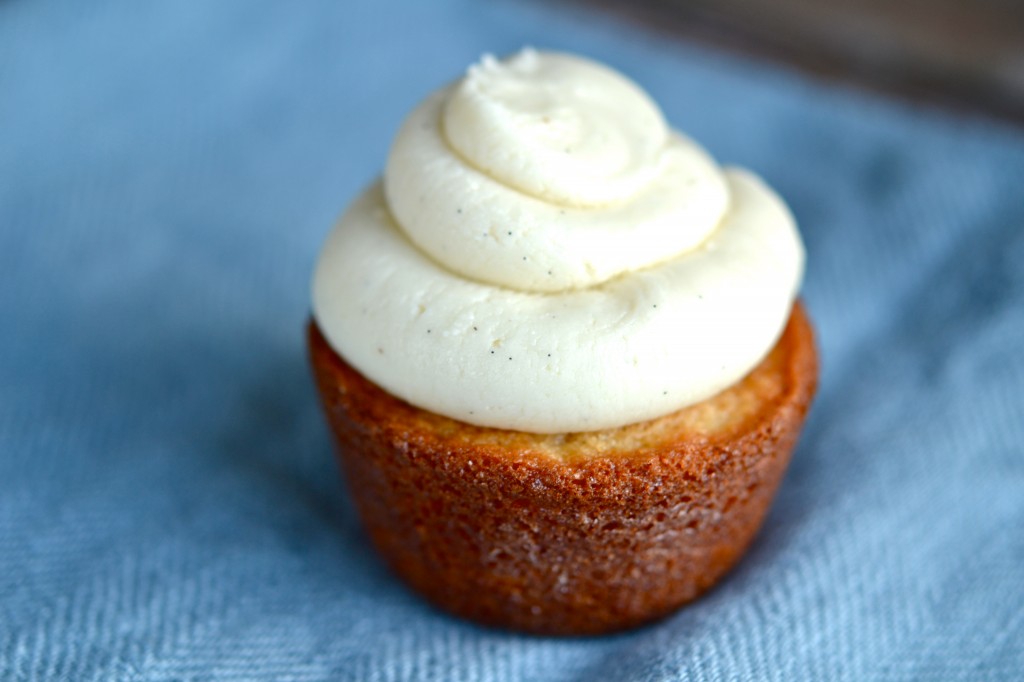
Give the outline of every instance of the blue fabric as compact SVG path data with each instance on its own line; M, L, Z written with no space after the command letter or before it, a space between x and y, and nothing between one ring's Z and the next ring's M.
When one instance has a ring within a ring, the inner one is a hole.
M9 0L0 4L0 680L1009 680L1024 676L1024 140L1019 131L823 85L770 67L653 37L599 15L523 2L273 3L253 0L71 3ZM648 88L676 125L700 140L721 160L757 169L788 199L801 225L810 256L804 295L818 326L823 365L820 395L765 529L738 568L705 598L655 626L613 637L563 640L483 630L429 608L384 569L361 532L338 475L306 365L302 334L314 255L338 211L379 169L403 113L484 51L508 52L526 43L583 52L616 65Z

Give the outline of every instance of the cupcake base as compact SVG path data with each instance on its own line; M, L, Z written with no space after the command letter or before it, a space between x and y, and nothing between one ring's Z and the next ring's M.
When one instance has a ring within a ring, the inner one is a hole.
M359 374L331 349L313 321L307 329L311 361L325 413L337 441L340 462L356 506L373 544L400 577L440 608L484 624L542 634L573 635L604 633L632 627L664 616L708 589L736 562L760 526L787 465L817 384L817 361L810 322L798 302L778 343L761 364L736 385L701 403L651 421L598 432L546 435L477 427L419 409L397 399Z

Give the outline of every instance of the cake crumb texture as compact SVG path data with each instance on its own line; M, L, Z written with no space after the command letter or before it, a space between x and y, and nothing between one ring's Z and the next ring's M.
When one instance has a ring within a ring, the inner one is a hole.
M480 623L542 634L596 634L629 628L666 615L711 587L736 561L759 528L786 467L816 387L817 362L811 326L801 304L796 304L781 339L766 358L742 381L708 400L660 418L621 428L574 434L534 434L473 426L416 408L394 397L360 375L329 347L313 321L308 328L309 349L322 402L337 442L339 458L354 501L372 542L398 575L441 608Z

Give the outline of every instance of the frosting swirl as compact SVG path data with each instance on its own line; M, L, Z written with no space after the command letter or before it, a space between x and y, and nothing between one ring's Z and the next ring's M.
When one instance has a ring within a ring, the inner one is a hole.
M474 424L538 432L569 432L614 427L656 417L707 398L740 379L771 349L785 324L802 275L803 249L792 217L780 199L755 177L740 170L721 171L700 147L668 127L656 105L635 84L603 66L569 55L526 50L503 62L487 56L460 81L428 97L405 121L394 142L382 183L375 183L346 212L324 245L313 283L314 316L328 341L348 362L388 391L420 407Z
M537 53L527 49L504 64L486 56L461 82L432 96L412 113L395 140L384 177L388 205L410 240L445 267L468 278L518 290L555 291L595 285L625 273L663 261L697 246L712 232L727 208L728 196L723 178L705 152L683 137L671 134L655 104L631 82L600 65L569 55Z

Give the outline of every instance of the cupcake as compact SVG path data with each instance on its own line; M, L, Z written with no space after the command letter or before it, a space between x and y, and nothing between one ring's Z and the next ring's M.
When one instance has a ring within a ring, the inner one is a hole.
M546 634L595 634L628 628L664 616L712 586L736 562L759 528L790 457L815 389L818 370L810 322L797 298L805 255L794 220L783 202L757 177L741 169L722 169L695 143L669 127L658 107L636 84L607 67L573 55L525 50L503 61L486 56L457 82L431 95L410 114L396 136L383 176L352 203L326 240L313 279L313 316L307 332L315 380L353 499L374 546L399 576L442 609L490 625Z

